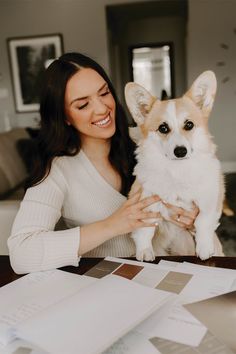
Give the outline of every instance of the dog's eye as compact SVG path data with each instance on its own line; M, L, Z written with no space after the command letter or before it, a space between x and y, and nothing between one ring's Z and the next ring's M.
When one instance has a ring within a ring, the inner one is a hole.
M160 125L158 129L159 132L163 134L168 134L170 131L170 129L167 123L164 123Z
M194 126L194 123L191 121L187 121L184 126L184 129L187 131L192 130Z

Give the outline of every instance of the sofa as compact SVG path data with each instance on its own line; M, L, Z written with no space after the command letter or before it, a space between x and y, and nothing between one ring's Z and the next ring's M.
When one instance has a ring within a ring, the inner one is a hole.
M11 232L12 225L25 193L25 182L32 167L32 163L36 152L37 147L35 140L38 134L38 129L28 128L15 128L7 132L0 132L0 255L8 255L7 240ZM66 228L66 226L62 218L61 218L55 227L55 230L62 230Z
M24 195L24 186L30 167L30 158L32 158L33 147L34 145L33 141L34 129L28 128L15 128L9 131L0 133L0 255L8 254L7 239L10 234L12 224L20 205L20 202Z

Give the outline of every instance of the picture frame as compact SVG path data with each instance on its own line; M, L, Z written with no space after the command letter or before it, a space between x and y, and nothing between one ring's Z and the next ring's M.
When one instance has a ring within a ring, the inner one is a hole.
M40 86L44 71L46 67L63 53L63 39L60 33L54 34L32 36L8 38L7 42L11 72L16 112L20 113L23 112L32 112L39 111L39 106Z

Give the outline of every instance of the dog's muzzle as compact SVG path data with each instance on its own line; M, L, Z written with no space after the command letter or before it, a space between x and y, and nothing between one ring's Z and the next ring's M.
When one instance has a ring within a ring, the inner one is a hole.
M184 146L179 146L175 147L174 151L174 155L178 158L182 158L186 156L187 152L187 148Z

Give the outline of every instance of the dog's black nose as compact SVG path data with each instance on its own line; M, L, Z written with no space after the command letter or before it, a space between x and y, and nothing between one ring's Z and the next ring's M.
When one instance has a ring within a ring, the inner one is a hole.
M174 150L174 155L178 158L182 158L186 156L187 152L187 150L185 146L177 146Z

